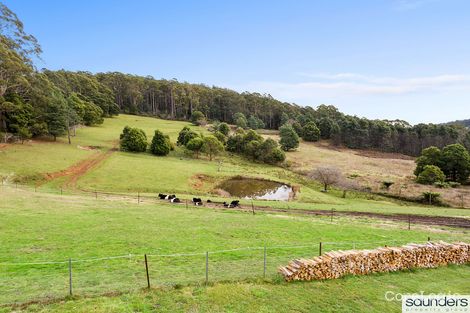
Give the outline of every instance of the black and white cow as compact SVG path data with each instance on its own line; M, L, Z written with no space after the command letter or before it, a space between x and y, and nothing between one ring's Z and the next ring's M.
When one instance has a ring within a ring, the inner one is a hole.
M173 203L180 203L181 201L179 198L175 197L174 197L170 199L170 202Z
M194 205L199 206L200 206L204 203L202 203L202 199L200 198L193 198L192 200L194 204Z

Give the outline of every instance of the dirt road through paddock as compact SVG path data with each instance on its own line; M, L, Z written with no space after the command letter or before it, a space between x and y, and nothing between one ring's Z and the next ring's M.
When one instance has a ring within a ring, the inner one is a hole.
M65 177L67 178L63 185L64 187L72 189L76 189L76 184L79 178L86 174L90 170L97 167L101 162L110 157L113 152L118 151L115 147L104 152L100 151L93 154L89 157L74 164L66 169L57 172L49 173L45 173L46 180L43 184L45 183L61 177Z

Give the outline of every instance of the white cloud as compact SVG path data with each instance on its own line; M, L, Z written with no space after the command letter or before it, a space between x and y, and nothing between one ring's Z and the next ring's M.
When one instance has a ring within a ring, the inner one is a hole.
M301 73L302 76L313 78L308 81L297 83L275 82L254 82L246 86L253 90L263 90L266 92L282 93L286 98L291 98L289 94L295 98L304 97L310 95L315 97L322 95L329 97L334 96L334 94L351 95L398 95L411 93L424 92L430 93L453 89L470 88L470 75L462 75L448 74L432 76L406 78L369 76L355 73L319 74L311 74Z

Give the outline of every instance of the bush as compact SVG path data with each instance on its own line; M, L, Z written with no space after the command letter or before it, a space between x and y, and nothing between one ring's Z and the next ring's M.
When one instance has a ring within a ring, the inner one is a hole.
M244 145L244 136L241 134L239 133L235 135L229 137L227 141L227 150L231 152L240 153L244 152L243 151Z
M185 126L179 133L177 141L177 145L182 145L184 146L192 139L199 136L196 132L192 131L189 127Z
M302 138L306 141L318 141L320 138L320 130L316 125L314 122L308 122L303 128L302 134Z
M204 114L200 111L193 111L191 115L191 122L195 125L205 125L206 123L206 118Z
M168 155L171 149L171 144L168 136L165 136L161 131L157 130L155 130L154 136L151 143L150 148L150 152L155 155L159 156L163 156Z
M434 183L433 182L433 186L437 187L438 188L444 189L445 188L449 188L450 186L450 184L446 182L438 181Z
M299 144L299 138L297 134L291 125L285 124L279 128L280 132L280 143L282 150L287 151L297 148Z
M427 165L425 166L424 166L423 170L419 175L417 178L417 182L421 184L425 184L429 185L433 184L437 182L441 182L445 181L445 175L442 170L438 167L434 165Z
M441 194L440 193L430 192L423 192L422 195L422 200L426 203L433 204L437 204L441 203L439 197L440 199Z
M227 150L232 152L241 153L253 160L260 161L265 163L274 164L281 162L285 160L285 153L278 147L278 143L274 140L269 138L265 140L259 134L252 130L245 132L237 132L236 134L229 137L227 143Z
M297 121L294 121L292 124L292 126L299 137L302 137L303 133L303 128L301 124Z
M227 139L225 135L221 132L219 131L217 131L213 133L214 137L216 137L224 146L226 143Z
M218 125L217 130L226 136L228 136L230 132L230 128L228 124L224 122Z
M461 185L460 183L451 181L452 182L448 182L449 186L452 188L457 188L461 186Z
M120 148L122 151L135 152L142 152L146 151L147 147L147 138L145 132L141 129L136 128L132 128L128 126L125 126L120 136Z
M191 139L185 146L187 150L192 152L196 157L197 159L199 156L199 154L202 149L204 142L202 138L200 137L196 137L192 139Z

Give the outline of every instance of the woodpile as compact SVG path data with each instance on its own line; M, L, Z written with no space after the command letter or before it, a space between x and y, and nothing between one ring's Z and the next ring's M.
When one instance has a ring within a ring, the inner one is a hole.
M338 278L347 275L365 275L371 273L396 271L413 268L432 268L449 264L462 264L470 262L470 244L461 242L451 243L441 242L431 242L424 244L410 244L399 247L384 247L371 250L361 250L333 251L312 259L297 259L289 262L288 266L283 266L279 268L279 272L283 275L286 281L302 281L332 279Z

